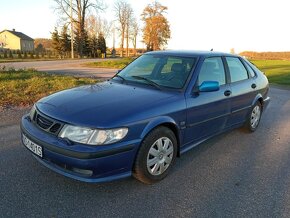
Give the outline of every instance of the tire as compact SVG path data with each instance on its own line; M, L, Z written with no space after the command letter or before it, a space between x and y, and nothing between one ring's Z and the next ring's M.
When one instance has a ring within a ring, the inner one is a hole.
M138 180L146 184L152 184L161 180L166 177L170 169L174 163L177 155L177 141L175 135L169 128L161 126L153 130L146 136L142 142L135 161L133 169L133 176Z
M256 103L252 108L249 114L245 123L244 128L247 132L255 132L258 127L261 119L262 111L262 107L260 102L256 102Z

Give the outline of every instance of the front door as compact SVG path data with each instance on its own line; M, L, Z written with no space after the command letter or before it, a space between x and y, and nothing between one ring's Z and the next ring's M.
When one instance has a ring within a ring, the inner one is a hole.
M200 70L198 78L198 86L202 84L205 81L215 81L219 82L220 88L218 91L208 92L202 92L194 93L190 96L186 98L187 106L187 127L185 133L185 139L184 144L196 142L213 135L223 130L226 126L228 117L230 114L230 102L229 98L231 94L230 88L226 81L225 68L221 57L211 57L205 59Z

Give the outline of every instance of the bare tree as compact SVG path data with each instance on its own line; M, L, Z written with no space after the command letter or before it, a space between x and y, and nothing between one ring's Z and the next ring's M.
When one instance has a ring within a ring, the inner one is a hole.
M129 45L130 31L132 22L133 14L133 9L131 7L131 6L127 8L126 15L126 56L129 57Z
M126 2L122 0L119 0L115 2L114 9L116 14L115 15L117 20L119 24L118 30L120 31L121 39L120 47L121 51L120 56L123 57L123 53L125 36L126 34L127 42L127 46L128 48L129 40L129 31L130 21L129 21L133 13L133 11L129 3Z
M136 18L134 17L132 20L131 36L131 40L134 48L134 53L135 57L137 53L136 49L137 45L137 39L140 29L139 25Z
M54 0L56 4L56 8L55 8L58 13L62 15L64 20L71 19L73 20L74 26L76 29L76 34L79 36L77 37L79 40L77 49L81 58L83 56L83 52L85 33L85 23L86 17L90 10L93 9L97 12L100 10L104 10L105 8L104 4L103 4L102 0L71 0L72 2L72 18L71 16L69 12L70 12L70 0Z
M90 36L94 36L93 35L97 36L101 34L102 34L105 39L106 39L110 36L112 28L112 22L104 18L99 17L101 16L90 15L86 20L86 28Z

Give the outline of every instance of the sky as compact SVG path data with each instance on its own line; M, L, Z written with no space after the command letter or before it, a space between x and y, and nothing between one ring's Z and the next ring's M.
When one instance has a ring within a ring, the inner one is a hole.
M167 49L196 50L208 50L213 49L217 51L229 52L232 47L236 52L249 51L290 51L290 15L289 11L290 5L290 0L159 0L160 3L168 7L168 11L166 16L169 21L171 30L171 38L168 43ZM0 0L0 31L7 29L15 29L33 38L51 38L51 33L58 24L58 17L53 8L54 4L54 0ZM128 0L132 7L137 18L140 18L141 11L153 0ZM114 13L113 8L114 0L106 0L102 1L107 5L106 11L99 14L109 20L114 20ZM112 46L112 38L107 39L107 46ZM139 40L138 47L144 47L140 35Z

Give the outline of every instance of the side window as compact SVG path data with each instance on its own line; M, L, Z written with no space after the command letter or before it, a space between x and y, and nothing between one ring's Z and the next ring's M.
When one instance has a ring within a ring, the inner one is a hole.
M245 63L248 70L248 72L249 72L251 77L255 77L256 75L254 71L250 65L246 62L243 63Z
M215 81L219 82L219 85L223 85L226 83L225 76L225 72L223 64L221 57L211 57L213 58L209 58L205 59L202 66L199 74L198 83L200 85L205 81Z
M226 58L228 65L230 73L231 78L231 82L235 82L248 79L248 73L246 69L242 63L239 58L233 57L226 57Z

